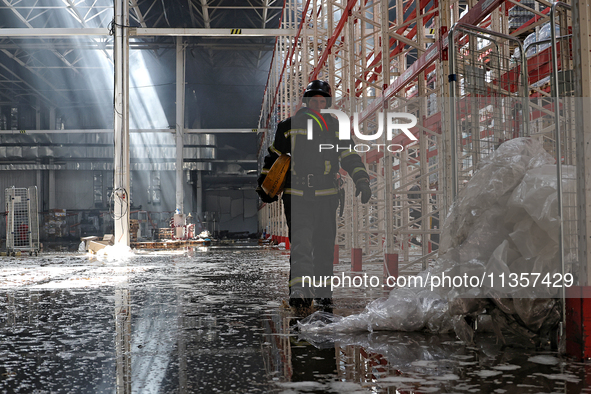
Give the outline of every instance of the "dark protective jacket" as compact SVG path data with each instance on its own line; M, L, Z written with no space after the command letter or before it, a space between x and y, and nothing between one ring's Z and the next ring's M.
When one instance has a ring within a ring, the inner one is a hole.
M299 196L312 193L314 197L329 196L338 194L338 188L335 181L337 173L341 167L350 175L355 183L362 178L370 179L359 155L351 149L353 145L352 141L340 141L338 137L338 121L329 114L321 114L309 108L301 108L295 115L279 123L276 132L274 142L268 149L268 154L265 158L263 167L257 183L261 185L271 167L281 154L291 154L291 162L285 185L284 194ZM311 120L313 127L313 138L308 140L308 120ZM325 144L324 149L320 150L321 144Z

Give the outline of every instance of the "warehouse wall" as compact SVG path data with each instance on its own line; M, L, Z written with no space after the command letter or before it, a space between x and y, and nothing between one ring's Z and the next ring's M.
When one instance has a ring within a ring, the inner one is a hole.
M203 210L217 213L219 220L216 224L216 231L243 232L253 233L257 231L257 208L258 198L254 190L212 190L204 192ZM112 171L101 171L103 182L102 190L103 200L102 207L95 206L94 199L94 175L99 171L71 170L55 170L55 178L56 208L68 211L87 211L99 209L103 211L108 210L109 205L108 194L112 184ZM154 215L155 220L162 220L157 224L163 227L175 209L175 194L176 184L174 171L160 171L161 193L161 204L148 203L148 191L150 184L150 176L148 171L132 171L132 200L134 209L138 209L154 212L164 212L160 215ZM41 184L36 186L37 176L37 170L30 171L3 171L0 175L0 202L2 206L1 212L6 211L4 189L14 186L21 187L38 186L41 211L49 210L48 199L48 170L42 170L40 178ZM185 214L191 212L195 216L196 205L193 196L193 185L184 182L184 192ZM0 224L0 237L5 237L6 232L4 219ZM40 217L41 223L43 226L43 217Z
M94 209L93 200L93 171L73 171L61 170L55 172L55 180L56 208L71 210L77 210Z
M218 191L210 191L206 192L205 206L204 210L210 212L219 212L220 217L219 226L219 231L241 232L246 231L252 233L257 232L258 221L257 212L258 197L254 190L222 190Z

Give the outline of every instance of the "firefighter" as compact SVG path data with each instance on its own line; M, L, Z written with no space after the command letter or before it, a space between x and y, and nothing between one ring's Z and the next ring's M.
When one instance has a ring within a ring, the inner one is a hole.
M337 119L328 114L321 114L321 110L331 107L332 95L330 86L326 81L316 80L309 83L305 89L303 101L306 105L293 116L278 124L273 144L269 147L258 182L257 192L263 202L270 203L277 200L277 196L272 198L260 187L273 164L281 154L291 154L290 170L287 174L282 198L283 200L291 247L289 288L290 292L289 306L300 308L310 307L314 298L320 306L327 307L332 303L332 293L330 289L330 282L326 283L324 279L333 275L334 244L336 235L336 212L339 202L336 175L342 167L350 176L355 184L357 196L361 194L361 203L367 203L371 197L369 176L361 159L353 150L329 149L320 149L320 144L330 144L335 147L339 144ZM308 124L312 125L312 139L308 139ZM307 277L314 278L312 282L302 279Z

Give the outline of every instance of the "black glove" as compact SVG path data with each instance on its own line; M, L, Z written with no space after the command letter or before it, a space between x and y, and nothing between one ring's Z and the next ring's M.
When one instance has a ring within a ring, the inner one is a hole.
M263 202L267 203L271 203L276 201L278 200L278 196L270 197L259 185L255 190Z
M367 203L370 199L372 195L372 192L369 184L369 180L366 178L361 178L363 179L359 179L356 183L356 192L355 197L359 196L360 193L361 195L361 202L363 203Z

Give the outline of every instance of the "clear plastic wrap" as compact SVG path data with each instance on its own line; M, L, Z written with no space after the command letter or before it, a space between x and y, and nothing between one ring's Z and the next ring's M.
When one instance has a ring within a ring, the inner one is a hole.
M508 282L510 274L542 274L559 272L558 245L558 217L556 169L553 158L546 152L538 141L526 137L504 142L490 158L482 160L479 169L460 192L443 225L438 259L433 266L419 275L424 279L442 274L453 277L492 275L497 278L504 276ZM504 340L500 329L506 329L535 343L538 336L550 332L557 323L559 303L551 297L557 297L559 289L546 286L528 287L512 287L497 280L493 286L439 287L431 288L428 281L423 288L399 288L392 290L388 298L381 298L370 303L362 313L341 318L331 317L317 313L299 323L301 332L314 333L339 333L382 330L405 331L427 330L433 332L447 332L453 329L459 338L471 344L475 333L465 319L475 319L484 312L491 316L493 328L500 340ZM562 181L565 192L574 192L574 181ZM572 166L563 166L563 173L574 173Z
M453 324L451 318L451 316L448 311L448 301L438 294L430 290L423 290L417 294L421 300L421 304L424 311L425 328L432 333L446 333L453 330Z
M427 326L431 328L436 332L448 332L451 326L445 317L447 310L447 300L429 290L416 291L409 289L395 289L388 298L380 298L369 303L361 314L339 317L319 311L298 322L301 331L309 333L347 333L363 331L418 331Z
M551 32L550 23L547 23L541 26L538 37L538 41L541 41L546 40L551 38ZM545 49L550 47L551 43L545 43L537 46L537 51L540 52L544 51ZM556 37L560 36L560 25L556 23L555 27Z
M452 319L454 330L459 339L468 344L472 344L475 342L473 341L474 335L474 330L467 323L464 316L454 316Z
M513 301L516 312L528 329L534 332L538 332L549 316L549 311L552 310L558 300L557 299L541 298L533 295L531 291L524 289L519 291L514 298Z
M519 253L512 249L509 244L509 241L505 240L494 250L491 256L487 263L485 272L489 275L491 274L495 277L498 277L504 274L507 278L511 272L509 268L509 264L519 257ZM504 288L500 288L499 291L503 292ZM490 284L487 285L490 287ZM494 282L493 287L494 289Z
M492 289L487 292L488 298L493 302L495 306L503 312L503 313L511 315L516 313L512 298L509 298L505 296L504 292L500 291L501 292Z
M551 239L557 242L558 234L558 217L556 183L557 178L555 165L546 165L531 170L526 173L522 181L514 190L507 204L511 208L521 208L525 210L538 226L546 232Z
M537 335L533 332L525 327L516 322L514 315L509 315L504 313L498 309L492 309L490 313L493 320L494 325L498 327L500 331L501 330L505 330L510 332L522 338L524 338L531 342L533 345L537 344L535 340Z
M526 49L527 47L526 53L526 57L530 57L536 54L537 52L537 46L535 45L530 45L533 43L537 41L536 32L533 32L526 37L523 44L524 49Z
M550 243L556 242L550 238L549 234L536 224L531 217L527 217L515 224L513 232L509 234L510 237L518 251L524 258L529 259L533 258L539 254L540 250Z
M484 310L488 304L488 300L484 298L468 297L471 293L477 294L481 290L473 288L462 294L458 293L455 289L450 291L448 298L449 306L449 314L453 316L463 316L473 314L477 314L484 311Z
M493 205L501 203L500 207L505 208L507 194L512 192L515 187L519 185L527 171L554 162L553 158L545 151L539 142L528 138L517 138L503 143L489 158L482 161L479 169L465 187L461 190L444 223L442 229L440 248L440 254L445 254L448 249L456 247L464 242L470 233L473 225L478 222L482 214L490 209Z

